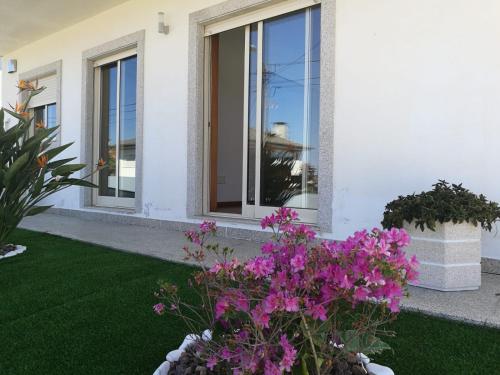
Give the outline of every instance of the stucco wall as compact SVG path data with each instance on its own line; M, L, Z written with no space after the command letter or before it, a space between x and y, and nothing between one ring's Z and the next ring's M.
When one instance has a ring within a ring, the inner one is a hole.
M500 2L493 0L389 0L381 1L359 0L338 0L337 4L335 128L334 133L334 220L335 236L343 237L358 227L371 227L379 222L385 203L397 196L427 189L440 178L453 182L461 182L473 191L483 193L493 200L500 201L500 48L500 28L497 16L500 12ZM484 234L483 256L500 258L500 236Z
M426 189L439 178L463 183L473 191L485 193L490 199L500 201L500 56L500 27L498 23L500 4L497 0L337 0L336 28L334 162L333 232L327 235L340 240L358 228L370 228L379 224L385 203L399 195ZM188 13L219 2L215 0L158 1L133 0L5 56L17 59L19 73L62 58L62 142L76 141L68 154L79 154L81 110L81 55L84 50L142 29L146 30L145 54L144 159L143 204L148 207L143 214L162 219L186 219L186 167L188 28ZM500 259L500 234L483 234L483 255ZM79 198L77 189L70 189L53 198L53 203L65 208L78 208ZM3 74L3 104L15 102L17 75ZM170 28L170 35L157 34L157 11L165 11Z

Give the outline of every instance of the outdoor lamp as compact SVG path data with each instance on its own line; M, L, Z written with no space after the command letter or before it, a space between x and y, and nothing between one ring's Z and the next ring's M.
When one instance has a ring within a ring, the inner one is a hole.
M158 31L159 33L168 34L169 32L169 26L165 24L165 13L163 12L158 12Z

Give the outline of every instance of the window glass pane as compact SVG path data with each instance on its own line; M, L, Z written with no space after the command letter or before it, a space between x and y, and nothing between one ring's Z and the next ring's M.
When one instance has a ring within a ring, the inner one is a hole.
M308 116L306 120L307 125L306 129L307 138L304 149L303 166L302 201L298 202L296 198L287 204L296 207L301 207L314 209L318 209L318 180L319 158L319 135L320 93L320 51L321 17L320 6L314 6L310 11L309 35L307 48L309 52L307 62L309 71L305 89L309 92L307 100Z
M248 99L248 150L247 173L247 204L251 205L255 204L255 184L256 132L256 113L257 91L257 57L258 29L257 24L252 24L250 28L249 55L249 76Z
M45 121L45 106L41 106L39 107L35 107L33 111L34 111L34 124L41 124L44 126L46 126Z
M56 126L57 126L56 103L52 104L47 105L47 125L46 123L47 128L52 128Z
M115 196L115 191L117 182L116 173L116 117L117 113L116 109L117 101L117 62L101 66L101 92L99 142L99 148L100 152L99 157L103 159L107 162L108 167L103 169L99 173L99 195L104 196Z
M120 73L120 125L119 134L120 138L119 151L119 186L118 197L135 198L136 156L136 99L137 65L137 58L135 56L121 60Z
M260 204L264 206L287 206L299 208L317 208L318 115L317 96L312 91L314 87L319 87L319 52L315 57L314 52L319 50L319 34L312 31L317 27L309 16L308 9L269 20L264 22L263 39L263 72L261 174L261 195ZM311 75L316 68L316 76Z

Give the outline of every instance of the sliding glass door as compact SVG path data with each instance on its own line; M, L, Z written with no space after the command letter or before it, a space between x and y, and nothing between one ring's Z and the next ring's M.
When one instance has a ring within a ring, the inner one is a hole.
M108 165L97 174L97 181L98 189L95 190L94 198L96 206L133 208L135 203L136 124L137 58L134 51L130 51L111 58L107 58L96 63L95 74L95 125L94 156L96 160L102 159Z
M303 221L316 222L318 203L319 120L320 58L320 6L314 6L246 25L240 42L245 44L241 51L244 93L238 105L233 105L230 110L238 112L241 104L243 118L239 125L233 121L231 126L242 126L242 159L241 216L251 218L260 218L283 206L291 207L298 210ZM211 116L211 123L227 116L218 105L216 118ZM217 96L219 101L230 94L218 85ZM217 40L217 48L221 48L218 41L230 30L211 37ZM223 82L220 77L231 69L226 68L217 72L219 82ZM224 142L224 135L218 132L218 143ZM241 71L236 66L230 71ZM238 158L236 153L228 157ZM231 61L240 61L234 56Z

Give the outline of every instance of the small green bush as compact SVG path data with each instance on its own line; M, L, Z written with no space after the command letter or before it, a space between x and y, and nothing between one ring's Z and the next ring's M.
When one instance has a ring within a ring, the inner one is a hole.
M405 221L409 223L414 222L416 227L419 227L423 231L426 227L434 231L436 222L443 223L448 222L459 223L466 222L476 225L480 224L483 229L491 231L493 223L500 218L500 210L499 206L496 202L488 201L484 195L477 195L462 187L462 184L450 184L443 180L439 180L439 182L433 185L433 190L416 194L401 196L386 205L382 224L384 228L389 228L394 227L401 228Z

